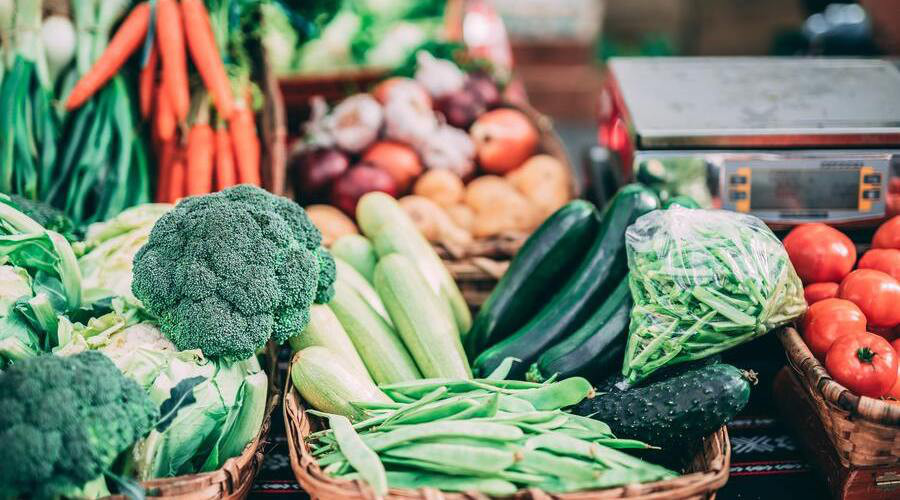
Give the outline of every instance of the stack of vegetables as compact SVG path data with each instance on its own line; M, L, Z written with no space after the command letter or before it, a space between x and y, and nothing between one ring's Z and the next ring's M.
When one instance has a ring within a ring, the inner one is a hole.
M332 245L338 270L334 297L326 305L314 305L309 326L290 343L297 352L291 367L292 383L302 397L316 410L312 413L327 418L331 428L312 435L309 442L320 465L331 475L346 479L356 478L366 480L378 496L386 493L388 487L401 488L433 487L449 491L475 490L501 497L530 486L556 492L606 488L637 482L649 482L673 477L677 474L617 450L624 448L647 449L646 443L616 438L605 423L561 411L594 394L590 382L579 377L543 382L505 380L515 363L508 357L481 379L473 379L463 347L472 320L443 264L395 199L378 191L361 197L356 215L365 236L343 236ZM576 201L577 207L593 219L593 210Z
M311 205L310 212L333 239L356 230L351 220L323 203L339 208L348 217L354 216L358 199L367 192L380 191L396 196L430 242L465 248L475 239L512 233L527 234L572 197L570 171L559 159L539 152L539 131L529 117L518 109L503 106L497 83L484 72L466 73L450 59L439 59L422 50L419 54L415 78L393 77L377 85L370 94L356 94L344 100L328 113L323 102L317 100L313 118L306 126L306 134L294 158L295 188L300 202Z
M240 183L260 184L260 163L261 147L254 119L254 109L259 105L258 90L251 81L252 63L248 33L256 33L247 27L258 23L260 2L184 0L160 0L153 2L140 2L129 12L106 49L88 70L84 71L66 100L66 109L74 110L93 103L102 108L103 96L112 86L125 93L119 72L134 53L140 57L138 84L140 116L152 125L153 142L158 162L157 201L172 202L184 196L209 193ZM132 113L129 104L111 95L109 105L121 108L123 113ZM80 10L94 9L93 2L82 0Z
M0 418L1 459L16 466L0 470L0 497L39 492L44 496L99 497L113 490L136 495L137 481L217 470L229 459L241 454L258 436L266 414L269 383L258 357L270 339L280 343L306 328L312 303L327 301L333 293L334 267L330 254L320 247L321 235L297 204L247 184L209 195L185 199L177 205L140 205L86 229L87 239L73 243L27 216L11 198L0 195L0 368L0 399L5 410ZM60 217L28 205L27 209L58 225Z
M856 247L848 237L836 229L823 224L806 224L795 227L785 239L785 246L806 287L805 294L810 307L800 326L803 338L813 355L822 362L833 379L858 395L894 401L900 400L900 339L900 263L900 216L896 216L881 225L874 235L871 248L857 261Z

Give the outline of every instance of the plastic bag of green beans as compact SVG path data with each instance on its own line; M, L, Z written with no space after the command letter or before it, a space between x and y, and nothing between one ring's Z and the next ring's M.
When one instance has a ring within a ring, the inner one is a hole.
M802 285L782 244L766 225L756 217L727 211L691 209L677 207L664 211L658 210L640 217L626 232L630 287L634 302L622 374L632 383L643 379L664 366L700 359L744 343L802 315L806 309Z

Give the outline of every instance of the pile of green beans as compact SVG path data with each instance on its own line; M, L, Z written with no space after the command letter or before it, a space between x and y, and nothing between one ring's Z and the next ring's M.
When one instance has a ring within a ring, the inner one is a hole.
M309 410L313 414L329 419L329 428L309 435L308 443L314 456L325 472L335 477L365 481L379 497L385 495L388 488L414 489L426 487L453 492L475 491L492 496L508 496L523 488L536 488L555 493L608 488L675 477L676 473L627 454L619 449L641 449L650 447L640 441L616 438L604 422L567 413L563 409L581 401L592 392L591 385L583 377L537 383L495 378L469 380L428 379L381 386L382 390L393 399L393 403L353 402L367 417L352 424L346 417Z

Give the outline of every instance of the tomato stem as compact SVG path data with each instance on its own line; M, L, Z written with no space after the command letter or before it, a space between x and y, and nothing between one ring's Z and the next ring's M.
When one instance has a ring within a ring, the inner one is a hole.
M857 350L857 356L860 361L864 363L871 363L875 355L875 353L868 347L863 347Z

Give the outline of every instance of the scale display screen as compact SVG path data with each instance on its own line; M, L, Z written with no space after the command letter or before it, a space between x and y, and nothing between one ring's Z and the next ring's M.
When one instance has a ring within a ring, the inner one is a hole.
M859 202L860 173L858 169L821 170L811 169L754 169L751 179L751 195L750 200L751 210L857 210Z

